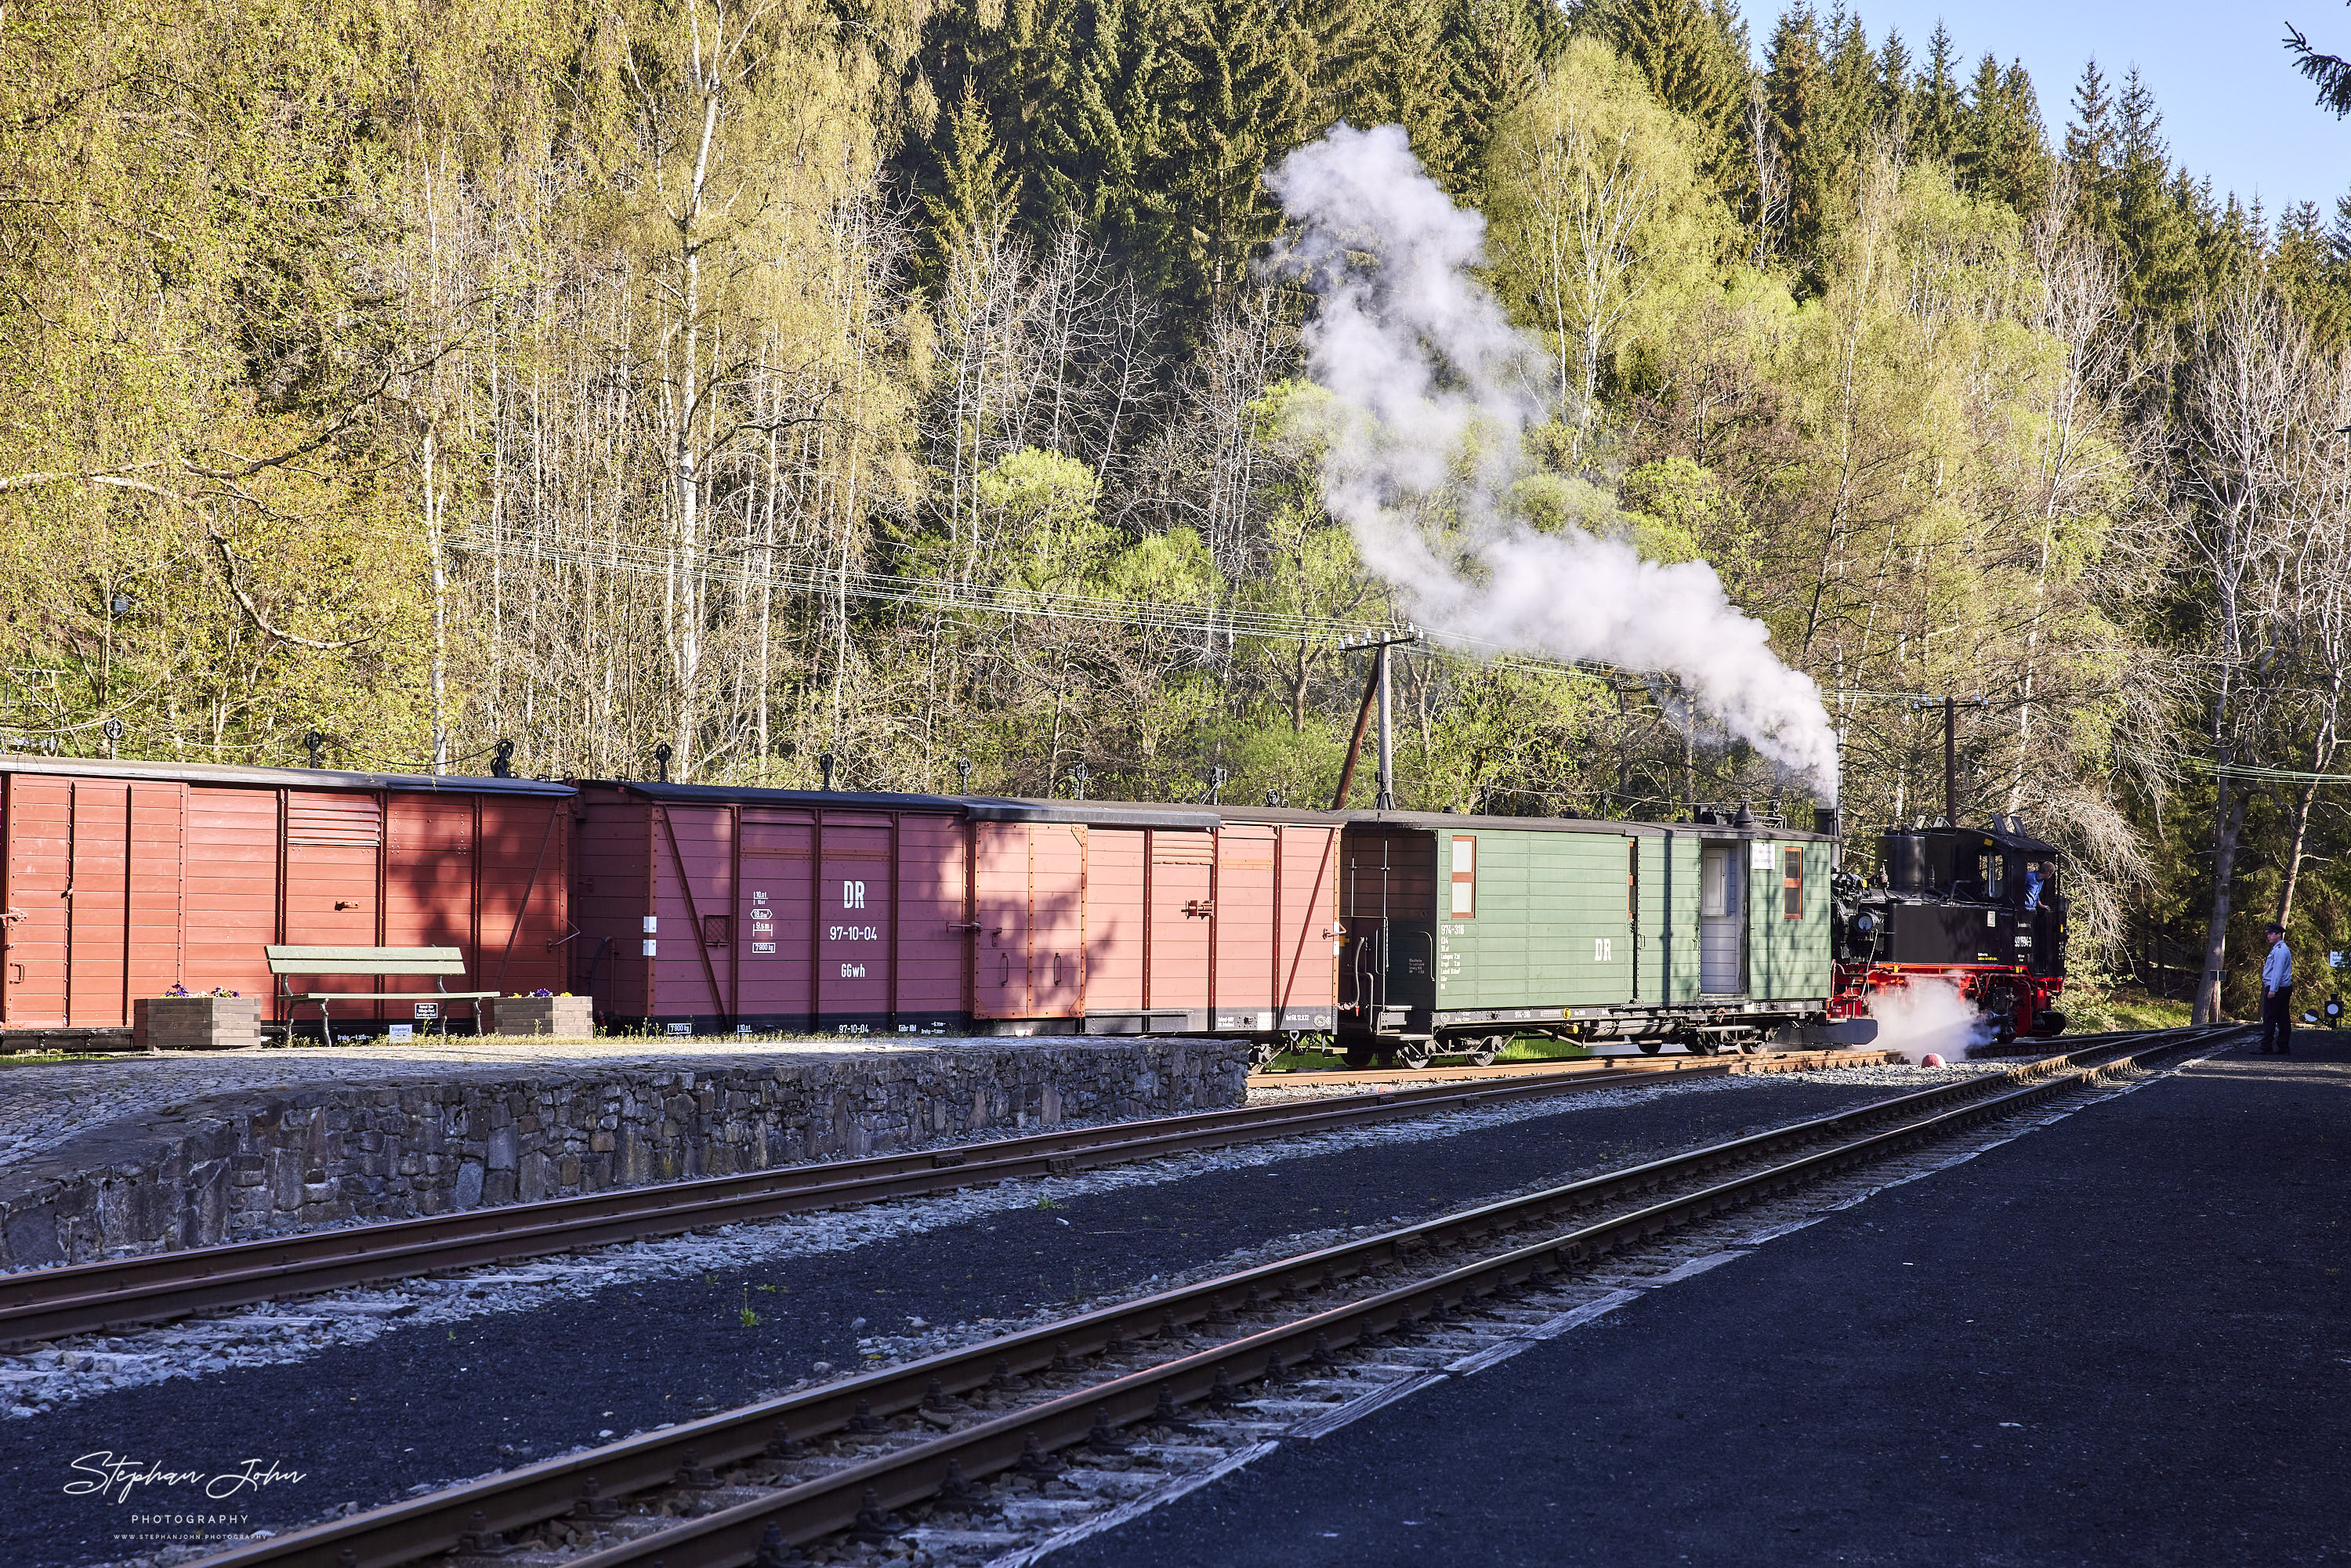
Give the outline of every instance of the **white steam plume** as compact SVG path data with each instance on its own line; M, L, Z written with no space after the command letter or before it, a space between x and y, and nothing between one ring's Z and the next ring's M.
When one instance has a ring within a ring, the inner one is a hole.
M1869 998L1869 1012L1880 1026L1872 1046L1897 1051L1916 1066L1929 1053L1939 1054L1949 1062L1965 1061L1970 1048L1988 1043L1998 1031L1995 1023L1960 995L1955 982L1924 977L1899 987L1874 992Z
M1815 683L1771 653L1766 628L1734 607L1708 563L1650 563L1627 544L1570 527L1543 533L1510 516L1499 497L1528 471L1522 435L1543 418L1544 350L1510 322L1497 301L1466 269L1480 256L1484 219L1457 206L1421 169L1400 126L1360 131L1343 125L1288 158L1267 178L1301 231L1277 264L1309 278L1322 305L1306 335L1310 375L1332 397L1322 476L1326 507L1351 527L1367 565L1408 594L1415 619L1439 641L1501 645L1564 659L1589 659L1676 677L1690 700L1763 756L1808 779L1824 800L1835 799L1836 742ZM1469 577L1447 563L1412 517L1417 503L1457 486L1465 537L1447 542L1475 563Z

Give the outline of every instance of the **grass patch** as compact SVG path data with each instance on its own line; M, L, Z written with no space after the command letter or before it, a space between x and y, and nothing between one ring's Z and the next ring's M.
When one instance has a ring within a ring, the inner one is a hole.
M2057 1006L2067 1017L2067 1033L2096 1033L2185 1028L2191 1022L2192 1006L2188 1002L2153 997L2135 989L2108 986L2093 977L2069 983Z
M104 1052L23 1052L0 1055L0 1068L56 1064L63 1062L101 1061L129 1058L146 1061L146 1053L139 1051L108 1051Z
M1557 1040L1545 1036L1521 1035L1514 1038L1499 1060L1505 1061L1586 1060L1597 1054L1580 1043Z
M1500 1061L1577 1061L1591 1058L1596 1054L1581 1044L1559 1041L1541 1035L1520 1035L1514 1038L1497 1060ZM1343 1056L1317 1051L1287 1051L1265 1066L1251 1071L1260 1072L1343 1071L1345 1064ZM1466 1066L1466 1058L1457 1053L1437 1059L1439 1066Z

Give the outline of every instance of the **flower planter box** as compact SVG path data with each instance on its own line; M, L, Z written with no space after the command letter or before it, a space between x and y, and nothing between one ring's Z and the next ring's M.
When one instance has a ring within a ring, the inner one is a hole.
M256 997L197 997L134 998L133 1008L133 1040L139 1049L173 1051L251 1048L260 1046L259 1012L263 998Z
M592 998L585 996L498 998L488 1004L486 1022L491 1032L503 1036L533 1035L580 1038L594 1035Z

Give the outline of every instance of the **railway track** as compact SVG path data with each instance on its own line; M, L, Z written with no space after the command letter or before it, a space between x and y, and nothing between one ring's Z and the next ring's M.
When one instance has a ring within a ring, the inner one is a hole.
M17 1345L334 1289L542 1256L709 1228L1307 1134L1390 1119L1656 1082L1661 1075L1719 1076L1730 1071L1790 1071L1884 1059L1882 1053L1808 1052L1762 1059L1675 1059L1673 1065L1509 1076L1502 1081L1451 1082L1388 1092L1325 1097L1027 1135L939 1149L761 1171L186 1250L149 1254L0 1276L0 1346Z
M1611 1071L1675 1071L1711 1061L1729 1065L1732 1071L1761 1072L1802 1071L1823 1061L1866 1065L1901 1061L1898 1052L1864 1048L1858 1051L1785 1052L1765 1055L1711 1058L1694 1055L1604 1056L1490 1064L1480 1067L1468 1061L1415 1068L1313 1068L1251 1071L1245 1082L1251 1090L1393 1084L1422 1085L1465 1081L1507 1081L1533 1076Z
M439 1553L505 1561L513 1568L789 1568L801 1544L847 1533L847 1542L882 1543L908 1527L890 1511L921 1506L920 1543L937 1560L991 1559L1104 1500L1217 1472L1267 1440L1304 1435L1406 1391L1436 1364L1457 1370L1527 1333L1511 1294L1598 1280L1613 1255L1757 1201L1807 1187L2024 1112L2105 1078L2228 1043L2241 1029L2118 1036L2042 1061L1307 1252L681 1425L216 1554L205 1568L391 1568ZM1082 1471L1093 1502L1057 1497ZM1479 1319L1502 1322L1499 1334L1468 1333Z

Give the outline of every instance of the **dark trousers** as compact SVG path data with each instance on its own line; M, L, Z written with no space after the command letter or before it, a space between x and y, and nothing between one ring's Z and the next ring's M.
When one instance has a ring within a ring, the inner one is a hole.
M2290 1048L2292 1030L2292 1016L2290 1009L2291 988L2265 992L2262 1000L2262 1050L2264 1053L2288 1051Z

